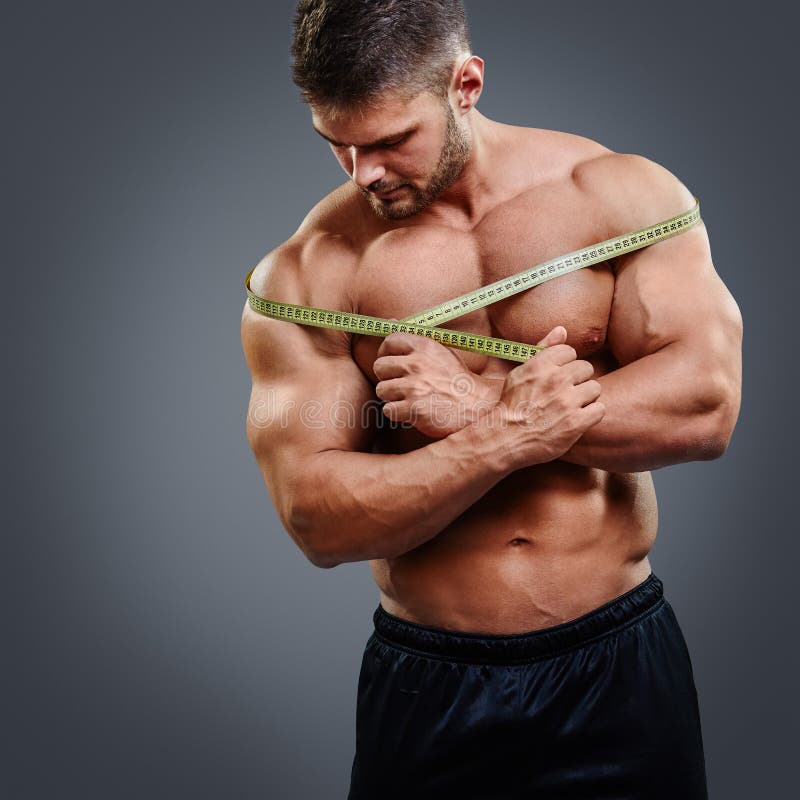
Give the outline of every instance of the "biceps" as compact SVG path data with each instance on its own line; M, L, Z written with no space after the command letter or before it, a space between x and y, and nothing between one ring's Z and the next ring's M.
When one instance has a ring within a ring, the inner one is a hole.
M247 437L265 483L279 515L289 529L295 502L307 493L302 482L308 473L310 461L317 453L331 449L353 452L370 452L374 438L378 419L382 413L379 403L373 398L370 384L352 361L348 365L343 359L326 359L321 363L310 364L290 381L272 382L264 380L254 381L247 413Z
M373 395L371 386L357 367L350 368L344 363L319 366L310 374L306 373L289 381L277 382L258 381L253 383L248 411L247 426L248 438L257 457L300 457L331 449L354 451L368 451L372 444L381 403Z
M279 456L283 450L312 454L327 449L355 450L368 447L374 426L374 416L366 416L370 405L379 405L372 386L352 357L349 340L344 332L267 318L245 307L242 324L243 351L251 374L252 388L247 417L248 438L257 457ZM359 424L363 416L365 425Z
M615 287L608 327L608 341L615 358L623 366L676 342L694 343L699 349L719 340L720 328L730 319L732 298L714 269L705 226L701 223L694 228L668 240L654 244L618 260Z

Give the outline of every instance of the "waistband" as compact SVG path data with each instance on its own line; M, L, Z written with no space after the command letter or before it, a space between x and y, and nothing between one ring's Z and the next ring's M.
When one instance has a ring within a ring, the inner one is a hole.
M528 632L509 634L491 634L454 631L409 621L389 613L379 604L373 615L376 637L384 642L431 657L476 663L501 663L524 662L549 657L608 635L630 625L660 607L664 603L663 582L652 572L645 580L625 593L575 619L553 626Z

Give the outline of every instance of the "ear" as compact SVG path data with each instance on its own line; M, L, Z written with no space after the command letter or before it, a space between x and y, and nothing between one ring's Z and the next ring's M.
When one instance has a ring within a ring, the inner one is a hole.
M454 72L452 88L456 96L457 108L464 114L475 106L482 90L484 75L484 62L479 56L469 55Z

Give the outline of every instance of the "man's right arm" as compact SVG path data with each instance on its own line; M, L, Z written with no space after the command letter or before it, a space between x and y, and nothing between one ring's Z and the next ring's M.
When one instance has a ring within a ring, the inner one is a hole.
M506 444L486 424L471 425L442 440L403 454L371 453L376 431L376 400L372 386L352 358L348 333L273 319L257 314L245 303L242 319L242 344L253 382L246 426L248 440L283 525L309 560L319 567L332 567L344 562L399 556L431 539L514 469ZM288 302L327 308L344 308L343 292L324 287L326 282L303 279L300 249L288 243L270 254L253 274L250 287L258 295Z

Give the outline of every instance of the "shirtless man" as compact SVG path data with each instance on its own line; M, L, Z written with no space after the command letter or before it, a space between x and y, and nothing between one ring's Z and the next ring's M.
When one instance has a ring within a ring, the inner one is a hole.
M455 349L416 335L363 336L264 317L244 305L241 339L253 382L246 432L279 517L302 552L319 568L368 559L381 595L359 677L356 748L349 797L511 797L524 790L537 797L705 798L706 786L698 706L686 642L647 557L657 531L657 504L650 470L680 462L717 459L726 451L740 406L742 322L738 307L713 267L703 222L674 237L561 277L457 318L443 326L547 347L524 364ZM249 282L255 295L287 302L399 319L556 256L671 218L693 208L693 194L669 171L638 155L618 154L580 135L501 124L475 108L483 87L484 62L472 53L461 2L421 0L358 2L301 0L293 37L294 77L310 107L312 123L349 178L314 207L294 234L260 261ZM380 400L385 424L359 424L359 411ZM432 398L459 414L434 414Z

